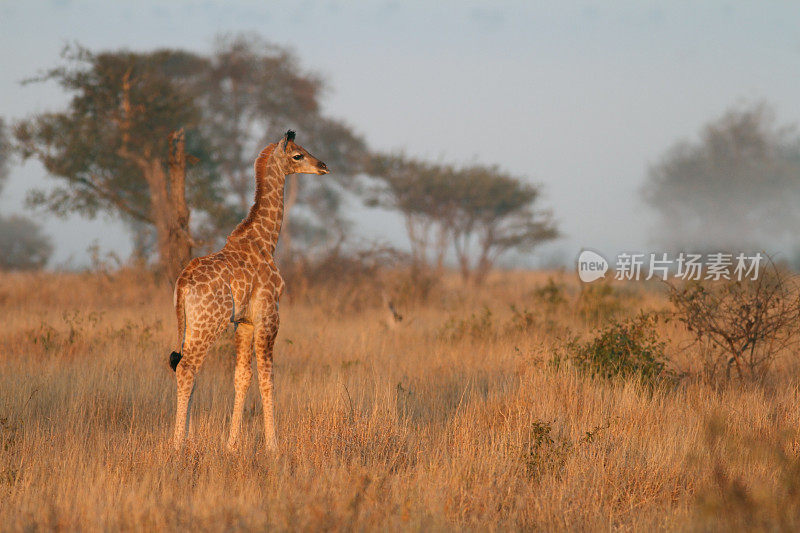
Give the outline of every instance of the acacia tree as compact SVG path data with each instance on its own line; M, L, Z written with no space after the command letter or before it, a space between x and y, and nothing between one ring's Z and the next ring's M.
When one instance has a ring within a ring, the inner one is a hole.
M247 212L252 201L252 161L259 148L256 143L272 138L280 127L282 132L292 116L318 112L316 96L321 84L320 80L298 72L293 59L284 50L263 41L254 36L218 37L206 81L207 87L204 98L207 109L205 129L217 132L218 138L214 157L241 212Z
M403 216L411 249L412 267L419 269L426 269L433 266L437 272L441 272L445 255L449 244L448 237L456 210L456 197L452 194L453 182L453 169L413 159L401 154L376 154L371 157L368 171L371 176L380 181L380 186L372 190L366 199L367 205L395 209Z
M368 205L378 205L399 210L404 217L411 247L414 267L427 267L433 262L440 271L447 248L452 244L463 279L480 285L499 256L511 249L529 250L543 242L557 237L558 233L550 213L535 208L540 196L538 187L528 184L493 167L476 165L458 169L445 165L437 165L410 159L402 155L377 155L372 158L369 168L370 175L380 180L382 186L368 198Z
M726 248L752 247L762 249L766 242L775 243L777 239L794 239L795 229L800 221L796 207L800 197L800 136L791 128L777 126L772 112L764 103L730 110L704 127L698 141L678 143L668 150L658 163L651 168L642 192L644 199L658 214L657 239L669 247L704 250L711 246Z
M344 123L322 115L320 102L325 86L318 76L302 70L296 57L285 49L271 44L256 36L248 34L218 38L202 94L202 103L206 117L201 128L214 143L214 158L236 202L238 215L244 215L252 202L253 190L252 163L259 150L290 128L301 132L304 145L323 155L325 161L334 172L324 179L300 179L292 174L287 184L281 246L284 255L290 255L295 237L322 237L342 224L338 210L340 203L339 188L352 188L353 177L361 168L365 145Z
M539 244L557 237L558 233L550 211L535 209L540 196L539 187L524 182L492 166L475 165L457 170L454 174L452 191L455 210L449 230L464 281L472 280L477 285L482 284L498 257L511 249L529 251Z
M61 112L36 115L17 124L14 132L18 149L24 158L35 158L60 182L49 194L37 189L29 194L30 205L46 207L60 215L77 212L93 218L100 212L121 215L125 220L148 224L155 228L162 271L172 282L191 256L188 211L184 195L184 179L188 182L189 204L196 209L213 211L221 201L219 185L207 152L208 143L197 129L201 114L195 102L198 78L203 75L208 64L206 59L182 51L161 50L150 53L115 52L95 54L79 47L64 50L65 65L49 71L32 81L54 81L73 95L68 108ZM186 152L199 155L191 160L199 163L186 173Z

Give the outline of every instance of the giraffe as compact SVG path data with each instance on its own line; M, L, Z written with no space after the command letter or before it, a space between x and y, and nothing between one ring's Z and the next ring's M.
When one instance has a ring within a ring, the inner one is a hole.
M263 410L266 447L269 452L277 447L274 422L272 361L274 343L279 327L278 303L284 284L273 258L282 224L285 176L296 173L328 174L327 166L294 142L295 134L290 129L281 140L265 147L255 161L256 190L254 203L247 216L233 231L220 251L191 261L179 276L175 287L174 300L178 323L178 351L170 354L169 363L176 374L177 390L177 407L173 445L180 450L189 425L190 409L197 374L209 348L231 321L234 325L236 358L234 410L227 445L230 450L235 449L241 425L245 397L252 378L251 361L255 352Z

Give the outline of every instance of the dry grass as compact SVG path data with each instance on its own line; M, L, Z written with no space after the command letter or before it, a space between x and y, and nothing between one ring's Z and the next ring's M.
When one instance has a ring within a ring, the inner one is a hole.
M657 287L624 287L607 294L581 293L569 274L498 273L481 292L462 289L454 279L432 290L425 300L399 297L405 319L399 329L387 329L379 297L353 298L353 291L370 292L371 286L312 289L284 302L275 362L279 456L264 455L260 403L254 386L248 399L241 451L231 455L223 448L233 401L233 349L229 332L211 352L200 374L189 445L179 454L168 446L174 414L174 378L166 359L175 339L170 293L142 274L123 272L111 276L66 274L0 276L0 527L9 530L223 529L338 530L677 529L796 528L799 496L794 430L800 421L795 359L788 354L777 364L772 378L761 386L705 383L698 375L696 355L681 349L685 336L675 323L662 326L676 372L685 376L675 384L646 389L635 381L593 379L551 359L571 336L587 337L594 326L643 309L665 308L667 300ZM566 287L563 300L547 303L546 280L551 276Z

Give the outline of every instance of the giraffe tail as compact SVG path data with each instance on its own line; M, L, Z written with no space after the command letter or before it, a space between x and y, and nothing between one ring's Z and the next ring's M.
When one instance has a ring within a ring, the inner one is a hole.
M185 296L183 288L182 278L177 279L174 295L174 302L176 313L178 331L179 351L173 351L169 357L169 365L175 372L182 357L182 352L185 336L186 325L185 302Z
M178 352L172 351L169 357L169 366L173 369L171 370L176 371L178 365L182 357L182 354Z

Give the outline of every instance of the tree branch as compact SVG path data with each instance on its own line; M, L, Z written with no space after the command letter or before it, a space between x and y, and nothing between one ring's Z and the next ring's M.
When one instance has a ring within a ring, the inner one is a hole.
M73 178L78 182L86 186L95 192L104 199L112 203L121 210L135 219L152 224L152 220L147 216L134 209L126 204L125 200L115 193L104 188L97 184L93 178L79 177Z

